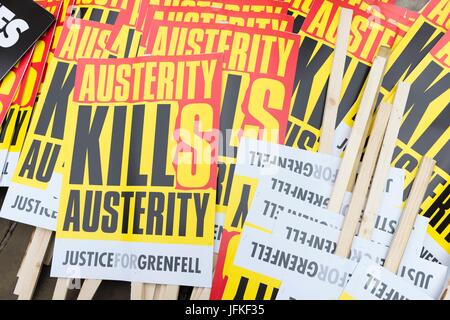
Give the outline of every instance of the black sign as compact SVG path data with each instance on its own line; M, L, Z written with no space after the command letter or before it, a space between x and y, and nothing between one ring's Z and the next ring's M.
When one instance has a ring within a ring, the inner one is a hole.
M52 14L31 0L0 0L0 81L8 72L32 46L51 25L55 20Z

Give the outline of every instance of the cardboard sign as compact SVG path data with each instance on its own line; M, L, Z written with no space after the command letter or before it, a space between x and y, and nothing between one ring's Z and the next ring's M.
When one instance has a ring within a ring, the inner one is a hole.
M219 122L222 55L215 54L180 58L145 57L132 59L86 60L79 63L73 102L69 106L69 118L74 119L66 134L65 168L51 276L73 277L74 270L78 278L119 280L178 285L210 287L212 274L213 234L217 171L216 160L217 141L216 132Z
M72 6L71 16L76 19L88 20L113 26L117 23L117 19L120 13L129 10L129 0L74 0L73 7Z
M54 35L56 24L55 24L47 30L47 31L37 43L32 55L30 64L25 74L20 88L15 100L11 106L2 125L3 136L3 140L0 146L0 163L3 167L0 183L1 186L8 186L20 153L30 123L33 107L35 103L43 74L44 74L48 54L50 50ZM43 7L53 14L56 20L60 16L62 1L55 2L42 2Z
M3 0L0 4L0 81L8 72L33 45L51 25L55 20L54 16L43 8L31 0L16 1L14 0Z
M450 90L448 85L450 81L450 63L449 59L450 53L450 34L446 33L430 52L406 79L411 85L411 92L397 143L392 165L406 169L406 182L405 195L409 194L413 180L422 157L426 155L435 159L437 164L423 203L421 207L421 214L431 219L423 256L449 266L450 262L450 212L447 199L450 188L450 180L449 141L450 133L448 125L448 121L450 114L450 107L448 103L450 96Z
M298 34L299 33L307 15L309 12L313 2L313 0L295 0L291 1L290 6L288 10L288 14L292 16L294 19L294 25L293 32Z
M33 50L30 50L21 60L15 67L8 72L7 76L0 80L0 118L2 119L1 134L0 138L2 139L0 143L6 147L8 143L6 135L6 130L7 124L4 120L20 86L22 80L27 70L30 63Z
M42 228L52 230L56 230L56 218L59 206L59 196L61 189L63 159L62 158L65 124L68 104L72 97L75 83L76 64L78 59L91 57L102 58L108 57L108 53L105 49L106 40L111 32L111 26L83 20L76 20L76 24L66 24L63 29L57 49L47 72L52 77L46 77L40 98L34 108L34 114L11 184L6 196L0 215L5 218Z
M352 276L345 288L340 298L342 300L431 300L431 298L420 290L415 287L411 284L403 281L394 274L369 260L370 259L364 258L358 265L354 271Z
M341 7L350 7L353 11L353 17L342 91L338 108L337 124L343 122L347 123L346 133L350 132L356 112L359 106L365 82L374 58L381 46L393 47L398 30L397 27L381 19L370 19L371 14L359 9L357 5L349 4L345 1L335 0L315 0L306 19L303 24L299 34L301 41L298 60L288 128L286 135L285 145L317 152L319 145L318 141L321 128L327 90L336 39L336 33ZM339 156L346 144L335 144L334 153ZM336 136L342 135L337 128Z
M271 13L247 12L241 11L244 9L239 7L237 11L213 8L205 8L201 7L197 8L198 11L193 12L191 8L187 7L155 6L149 6L146 13L147 17L143 21L139 21L138 24L144 24L135 31L142 34L143 42L147 43L148 34L152 27L152 24L156 21L196 23L204 23L209 24L213 23L228 24L237 26L262 29L268 29L282 31L291 31L293 27L293 21L291 17L283 15Z

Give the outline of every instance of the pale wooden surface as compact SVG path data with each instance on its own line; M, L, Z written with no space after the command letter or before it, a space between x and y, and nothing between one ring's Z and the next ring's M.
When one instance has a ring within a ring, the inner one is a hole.
M348 185L347 186L347 190L348 192L352 192L356 181L356 177L358 172L359 167L359 163L357 161L352 169L352 170ZM385 47L381 47L378 53L378 55L384 57L388 60L389 54L390 56L391 51L389 48ZM372 122L373 118L372 115L367 122L364 132L364 140L366 141L369 135L370 128L373 121ZM363 154L364 148L364 144L361 144L358 151L357 155L357 159L361 159ZM377 101L374 101L374 108L378 107L375 105Z
M420 165L417 175L415 179L399 224L397 228L387 256L384 267L394 273L397 273L399 266L405 250L417 216L419 212L421 204L423 200L436 163L435 160L425 157L424 157Z
M362 211L366 202L366 197L369 190L371 181L378 158L379 153L386 130L392 107L391 105L385 104L379 110L376 117L372 132L371 132L366 152L363 159L358 177L355 185L354 192L350 202L349 209L345 218L336 249L335 254L344 258L347 258L351 250L352 244L361 216Z
M342 8L340 14L339 22L332 66L330 75L325 106L320 137L319 153L332 154L333 149L334 135L338 110L340 99L347 51L353 14L352 9Z
M398 86L391 114L382 147L379 156L379 158L365 208L359 232L359 236L371 240L375 223L376 216L379 212L381 205L392 159L404 112L410 88L409 84L402 82Z
M443 294L441 300L450 300L450 280L446 289L445 289Z
M152 284L144 284L144 299L147 300L154 300L155 296L156 286L158 285Z
M364 143L366 127L370 117L374 109L376 99L378 95L386 64L387 59L379 54L375 59L368 77L367 83L364 91L359 110L358 110L348 143L330 199L328 209L333 212L339 213L343 202L344 196L355 166L360 160L358 156L361 145Z

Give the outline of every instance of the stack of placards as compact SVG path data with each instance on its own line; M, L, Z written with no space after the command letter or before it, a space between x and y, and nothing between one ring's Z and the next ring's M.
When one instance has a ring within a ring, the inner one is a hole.
M294 0L290 1L186 0L36 0L56 21L0 83L1 127L0 139L1 185L9 187L0 216L36 227L20 267L15 292L20 299L32 299L43 264L51 264L51 277L58 277L53 299L65 299L70 288L83 280L78 299L92 299L104 279L131 282L130 299L178 299L181 287L193 299L441 299L447 286L450 251L448 195L450 163L446 157L449 145L450 52L449 33L450 0L431 0L420 13L401 8L385 0Z

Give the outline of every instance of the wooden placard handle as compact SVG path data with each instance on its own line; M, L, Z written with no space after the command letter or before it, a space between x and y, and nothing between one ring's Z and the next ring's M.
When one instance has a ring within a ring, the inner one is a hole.
M397 140L410 89L410 85L404 82L401 82L398 87L388 125L376 168L372 183L365 208L359 232L359 236L371 241L376 217L379 212L383 198L385 188L389 173L390 166Z
M371 181L375 168L391 112L392 106L388 104L384 104L379 108L369 140L365 154L360 169L361 174L359 174L356 183L347 214L345 218L336 249L335 254L344 258L347 258L350 253L354 236L356 232L366 200L366 196L369 190Z
M383 50L380 49L380 53L375 59L369 74L367 82L360 105L342 162L338 174L329 203L328 210L339 214L343 201L352 173L354 167L359 161L359 151L362 145L365 141L365 133L367 124L373 112L387 61L388 49L382 48Z
M417 214L418 214L436 163L432 158L424 157L421 163L404 210L401 219L397 228L385 262L384 267L394 273L397 273L400 264L410 236L414 225Z
M341 8L339 22L332 66L329 81L322 125L320 137L319 153L332 154L333 149L334 135L339 104L345 68L346 57L349 40L353 14L353 10L346 8Z

